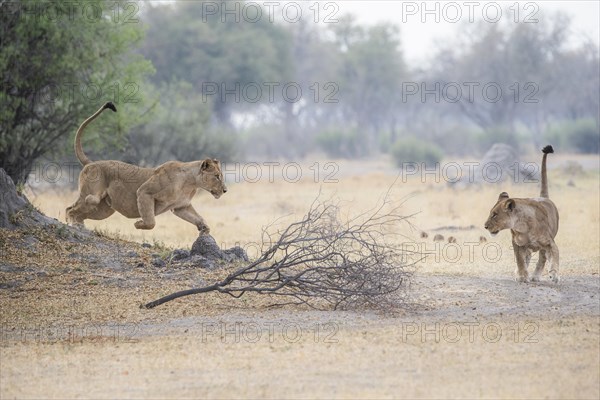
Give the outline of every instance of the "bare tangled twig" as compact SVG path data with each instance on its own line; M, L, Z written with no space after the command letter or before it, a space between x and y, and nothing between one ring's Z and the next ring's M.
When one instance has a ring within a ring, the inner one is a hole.
M151 308L183 296L215 291L237 297L252 292L287 298L289 303L306 305L316 308L380 307L387 302L389 296L404 288L410 275L407 251L401 245L387 239L395 235L394 230L409 217L399 214L400 205L393 207L386 196L378 207L343 222L340 218L339 206L331 201L322 202L317 198L302 219L272 233L268 227L263 230L263 254L253 262L236 270L221 281L209 286L177 292L140 306L144 308Z

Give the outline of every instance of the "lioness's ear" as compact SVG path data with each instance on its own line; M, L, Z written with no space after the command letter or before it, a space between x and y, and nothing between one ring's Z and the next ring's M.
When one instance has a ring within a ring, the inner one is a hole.
M505 209L509 211L513 211L515 207L515 201L512 199L508 199L505 203Z
M201 165L201 170L203 171L209 169L210 165L209 160L204 160Z
M509 198L509 196L507 192L501 192L499 196L498 201L501 201Z

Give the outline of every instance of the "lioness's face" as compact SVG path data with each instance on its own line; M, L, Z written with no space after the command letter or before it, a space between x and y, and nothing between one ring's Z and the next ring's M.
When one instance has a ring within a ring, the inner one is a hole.
M510 199L506 192L502 192L499 197L497 202L491 210L488 218L485 224L485 228L494 236L500 231L504 229L511 229L513 226L512 220L515 204L514 200Z
M201 187L208 191L217 199L221 197L221 195L227 192L227 188L225 184L220 163L217 159L208 159L203 162L201 168Z

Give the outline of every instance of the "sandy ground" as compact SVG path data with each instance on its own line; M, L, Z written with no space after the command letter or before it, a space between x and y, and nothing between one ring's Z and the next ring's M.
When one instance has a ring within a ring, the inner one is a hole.
M201 397L222 398L241 397L296 398L313 397L474 398L599 398L599 279L586 277L568 277L559 285L541 284L524 286L509 279L418 275L414 283L414 293L424 293L415 309L392 316L368 312L285 310L221 310L213 315L180 317L157 322L80 325L69 338L58 339L59 330L44 334L34 331L5 333L2 349L2 398L186 398Z
M91 226L134 242L128 243L98 235L97 244L72 242L48 233L34 232L25 237L2 231L3 261L0 271L0 398L359 398L600 398L600 375L599 224L600 200L598 170L575 177L575 186L566 185L570 177L555 169L550 176L550 193L561 213L561 228L557 241L561 254L561 281L557 286L548 282L521 284L513 280L514 263L508 233L480 243L481 226L500 189L496 187L457 191L439 183L411 179L394 187L393 195L406 200L406 214L417 212L412 227L402 227L408 243L428 257L416 264L409 290L409 301L394 310L316 311L294 306L271 308L269 300L255 295L236 299L211 294L180 299L151 310L140 310L138 305L172 291L213 281L222 271L209 272L191 268L152 267L151 259L168 251L164 246L188 247L196 233L172 216L159 217L156 230L141 234L130 228L133 221L115 216ZM206 215L214 236L226 246L259 240L260 228L280 215L301 213L319 190L335 192L347 205L348 213L365 208L394 181L395 175L382 163L373 163L367 173L357 163L340 164L339 182L331 186L305 179L294 184L283 182L230 185L232 197L216 201L200 196L196 205ZM46 213L57 218L75 194L39 193L35 203ZM509 193L535 197L536 186L509 185ZM456 237L458 243L432 242L435 233ZM139 245L141 241L154 244L148 249ZM430 237L419 237L424 230Z

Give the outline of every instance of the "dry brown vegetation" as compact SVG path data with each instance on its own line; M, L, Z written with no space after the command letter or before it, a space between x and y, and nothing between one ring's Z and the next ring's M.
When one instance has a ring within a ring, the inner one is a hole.
M550 171L550 196L559 208L561 224L556 241L561 251L561 284L519 284L513 281L514 263L508 231L482 244L483 223L499 192L506 191L512 196L537 196L537 184L507 185L455 190L442 183L412 179L394 184L390 196L403 203L403 215L417 214L408 225L398 227L397 243L430 254L418 264L411 290L411 308L385 314L368 311L312 311L295 305L272 309L267 296L249 295L237 300L213 293L179 299L152 310L140 310L138 304L177 290L204 285L223 278L228 271L153 266L152 259L169 255L168 247L188 248L196 237L196 228L171 215L159 216L154 231L137 231L132 221L117 215L87 226L100 232L97 241L70 242L60 231L1 232L3 269L0 273L1 342L0 397L154 398L227 397L394 397L597 398L600 394L599 302L600 180L596 169L573 178L556 167ZM398 174L385 161L339 162L338 183L315 183L306 164L306 178L296 183L283 182L229 183L230 192L217 201L208 194L198 195L192 203L205 218L221 247L246 246L251 257L261 239L261 227L277 220L283 226L304 213L319 191L341 198L341 214L353 215L374 206ZM48 192L31 194L34 205L50 216L64 220L64 210L76 193ZM112 267L107 251L117 252L128 268ZM433 242L436 233L455 238L457 243ZM557 157L555 166L568 156Z

